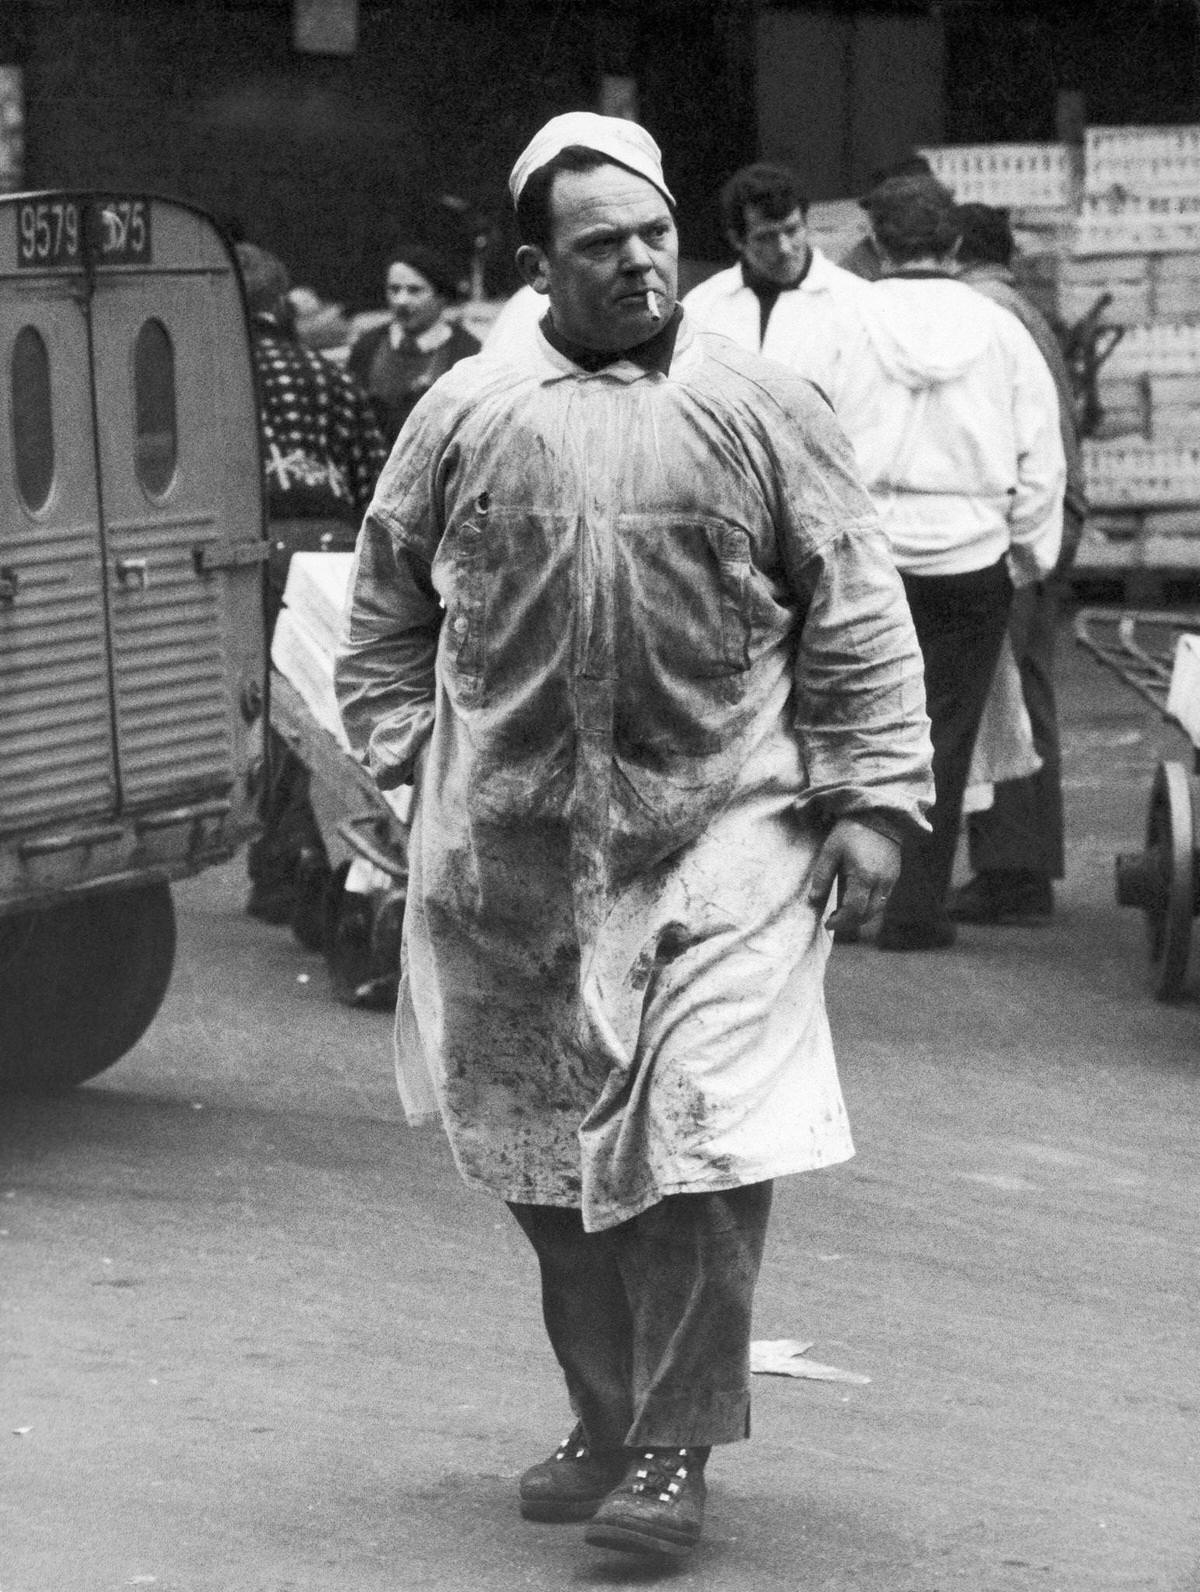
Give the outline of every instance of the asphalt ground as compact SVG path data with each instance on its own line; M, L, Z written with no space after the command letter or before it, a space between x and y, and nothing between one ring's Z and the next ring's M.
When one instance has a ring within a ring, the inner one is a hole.
M237 863L179 889L180 955L169 999L148 1036L120 1065L69 1098L0 1106L0 1592L341 1592L481 1592L655 1584L729 1592L1200 1592L1200 1312L1200 1002L1163 1006L1148 994L1142 918L1113 902L1113 853L1140 845L1152 769L1161 756L1191 759L1183 737L1066 640L1061 659L1070 861L1056 919L1038 928L966 929L953 950L903 957L860 945L835 951L828 992L858 1156L844 1167L781 1182L758 1300L756 1337L813 1340L813 1358L871 1380L851 1383L756 1376L753 1440L713 1456L707 1538L691 1562L674 1572L584 1547L580 1527L529 1525L515 1511L515 1477L557 1443L570 1421L540 1326L532 1258L503 1208L459 1183L439 1130L404 1127L391 1080L388 1018L334 1005L320 961L240 912L244 885Z

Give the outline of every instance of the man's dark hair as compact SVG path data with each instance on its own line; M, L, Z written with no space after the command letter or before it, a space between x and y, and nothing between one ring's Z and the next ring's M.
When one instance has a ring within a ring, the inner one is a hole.
M805 218L809 207L808 197L801 193L795 174L783 166L765 162L758 162L739 169L724 184L719 195L720 218L724 230L738 238L744 237L746 228L746 209L753 204L768 220L781 221L798 208Z
M1008 209L973 202L959 205L956 212L960 234L959 263L964 266L992 264L1008 267L1016 247Z
M877 187L890 178L916 176L932 175L932 167L928 158L915 150L908 154L872 172L868 180L867 188L868 192Z
M586 172L607 164L619 164L607 156L581 145L568 145L532 173L525 184L516 203L515 214L520 242L548 252L552 242L551 189L555 176L560 172Z
M881 250L899 264L931 256L939 259L949 253L959 235L957 211L952 192L930 175L888 178L859 202L870 217L874 239Z

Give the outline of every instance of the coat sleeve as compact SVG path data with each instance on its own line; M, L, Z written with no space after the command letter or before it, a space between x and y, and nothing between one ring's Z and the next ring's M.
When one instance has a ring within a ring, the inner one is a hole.
M389 789L411 781L417 758L432 733L435 711L435 661L443 613L431 580L432 559L440 534L440 486L449 417L431 394L417 410L388 461L360 530L335 661L335 686L342 719L353 751L366 762L381 788Z
M808 782L798 805L827 821L857 814L878 816L902 831L929 828L926 814L933 801L932 752L925 703L923 663L903 587L871 500L859 480L849 443L826 406L815 399L785 433L786 445L780 456L781 497L776 516L788 578L806 611L794 663L794 726L806 763Z

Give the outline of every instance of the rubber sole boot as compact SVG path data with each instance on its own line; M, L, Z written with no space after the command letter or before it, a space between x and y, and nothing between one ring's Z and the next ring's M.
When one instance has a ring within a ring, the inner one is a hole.
M889 923L885 918L876 937L876 949L891 952L905 952L935 950L948 948L955 943L956 933L954 924L947 919L927 922L903 922Z
M956 922L980 925L1015 925L1035 923L1050 918L1055 910L1052 881L1042 875L1003 871L978 874L950 895L949 915Z
M706 1487L702 1466L686 1449L668 1450L644 1450L622 1481L598 1507L584 1535L587 1544L628 1553L682 1559L694 1551L702 1532Z
M524 1471L518 1484L520 1512L524 1519L554 1523L576 1522L590 1519L629 1466L629 1453L624 1449L592 1450L579 1423L552 1456Z

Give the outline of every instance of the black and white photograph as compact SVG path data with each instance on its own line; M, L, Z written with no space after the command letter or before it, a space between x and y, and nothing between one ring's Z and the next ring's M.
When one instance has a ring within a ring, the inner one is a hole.
M1200 1592L1200 0L0 0L0 1592L544 1592L649 1586L708 1592Z

